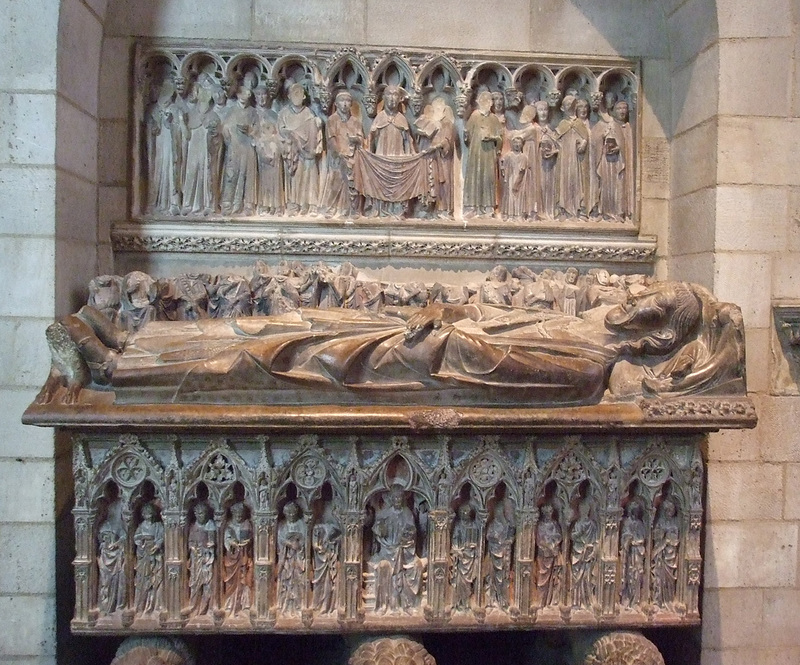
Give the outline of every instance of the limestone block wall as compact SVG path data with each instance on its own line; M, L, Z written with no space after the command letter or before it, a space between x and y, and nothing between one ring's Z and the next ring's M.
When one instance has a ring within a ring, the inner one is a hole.
M800 171L795 164L800 145L800 4L795 0L643 0L517 0L493 5L476 0L427 3L404 0L306 0L300 4L273 0L110 0L42 0L36 3L9 0L0 7L0 289L0 556L0 603L6 627L0 639L0 663L55 663L55 521L63 506L54 499L54 447L51 433L19 425L19 416L46 375L48 362L43 332L55 314L71 310L89 276L112 269L109 226L127 206L128 59L134 35L182 38L343 42L643 56L644 112L643 232L659 235L658 275L698 281L743 306L747 328L749 384L757 399L761 421L756 431L713 435L709 442L709 527L706 532L703 665L785 664L799 662L800 559L798 553L800 470L800 398L769 396L770 302L800 301Z

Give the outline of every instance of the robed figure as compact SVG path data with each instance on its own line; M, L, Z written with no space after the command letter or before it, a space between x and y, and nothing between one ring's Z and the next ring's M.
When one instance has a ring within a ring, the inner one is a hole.
M385 506L378 511L371 531L378 545L378 551L370 560L370 566L375 572L375 613L384 613L388 610L402 609L408 613L419 604L425 565L425 561L416 555L417 528L413 514L406 504L404 491L397 486L388 493Z
M243 503L239 502L231 506L231 519L226 526L223 539L224 550L223 565L223 588L225 609L233 615L250 608L252 600L253 578L253 570L252 547L253 533L251 521L246 518L246 509Z
M255 148L255 140L258 123L258 114L252 104L253 91L243 84L237 92L237 103L231 110L223 124L223 136L225 148L221 203L223 214L254 214L256 207L258 178L257 171L257 158Z
M282 140L285 163L286 197L287 211L289 215L316 213L319 200L319 159L322 152L322 123L305 104L305 90L301 84L295 82L289 89L289 104L278 113L278 129Z
M492 215L497 204L498 180L498 153L503 140L503 128L496 115L492 114L492 96L487 90L479 94L477 100L478 107L470 116L466 126L464 139L468 148L464 184L464 202L465 216Z
M556 134L560 144L559 188L558 208L568 216L574 218L586 212L586 200L589 194L584 188L583 165L588 155L589 133L586 124L576 116L576 97L567 94L562 102L562 110L565 116L558 125L556 129Z
M592 134L594 169L596 180L598 208L597 213L607 219L624 220L632 217L635 205L634 196L634 186L635 176L633 135L631 126L628 120L628 103L621 101L614 105L611 119L607 121L600 121L595 125Z
M458 507L458 516L453 531L451 545L451 582L453 586L453 609L457 611L468 610L475 590L474 586L478 573L478 542L480 530L475 518L473 507L467 502Z
M340 91L335 98L335 112L330 115L327 122L327 150L328 168L321 206L328 218L337 215L345 216L357 212L356 197L353 172L355 151L363 147L364 141L363 127L360 119L352 115L352 95L346 91Z
M295 502L291 501L284 506L283 511L285 519L278 528L277 540L278 548L278 604L282 612L286 614L295 614L302 610L305 589L306 553L306 527L302 517L300 508Z
M152 503L147 503L142 508L142 516L143 520L137 528L134 535L134 543L136 547L135 580L135 607L137 613L152 613L163 608L163 587L164 545L165 534L163 522L155 521L156 510Z

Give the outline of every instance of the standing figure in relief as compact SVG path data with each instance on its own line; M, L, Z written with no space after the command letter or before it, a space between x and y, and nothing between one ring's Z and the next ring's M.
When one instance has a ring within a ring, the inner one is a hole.
M288 97L290 103L278 113L278 129L282 141L285 164L285 179L287 211L289 215L303 215L316 213L319 200L319 160L322 153L322 123L305 104L306 93L304 87L299 83L294 83L289 87Z
M121 309L118 319L118 325L123 329L129 332L133 332L138 330L147 323L156 320L158 310L155 304L158 297L158 286L154 279L147 274L140 271L132 271L123 277L121 292Z
M430 199L425 202L426 208L423 212L424 216L434 215L438 217L451 217L453 210L453 162L455 148L458 140L452 111L443 98L438 97L429 105L415 123L415 129L419 138L419 148L422 153L432 155L429 164L429 176L431 184Z
M159 211L176 215L180 213L180 204L181 194L180 189L183 172L182 163L182 135L183 115L179 106L175 101L175 93L171 84L165 84L156 104L150 109L146 122L148 137L148 212Z
M225 528L223 540L224 547L223 568L223 582L224 608L233 615L250 608L252 601L253 575L253 564L252 551L253 531L251 521L246 518L247 509L242 502L238 502L230 507L231 518Z
M256 208L258 177L255 143L258 121L256 109L251 105L253 94L252 89L242 84L237 91L237 102L228 115L222 126L225 151L221 199L222 214L238 214L253 215Z
M621 604L626 607L631 608L638 606L642 601L642 589L645 572L646 531L643 519L643 509L640 501L634 498L626 508L626 517L623 519L620 538L621 556L622 585L621 592Z
M189 583L190 593L189 606L184 613L197 616L207 614L212 604L213 588L213 573L216 554L216 541L217 531L216 524L212 518L209 506L203 501L194 506L195 521L190 528L188 537L189 559Z
M284 519L278 529L277 537L278 549L278 567L277 571L278 587L278 604L283 614L294 615L302 610L305 589L306 553L306 526L302 517L300 507L294 501L290 501L283 508Z
M282 214L284 209L284 184L282 148L278 127L278 114L271 108L272 98L267 87L262 85L255 88L256 111L257 121L255 137L255 146L257 158L258 176L257 210L259 214Z
M353 168L355 151L363 146L364 142L363 126L359 118L352 116L352 96L348 91L344 90L337 93L335 100L335 112L329 116L327 124L327 147L328 169L321 205L326 217L354 215L358 213L358 195L354 186Z
M525 138L533 141L534 159L530 167L533 174L533 211L538 219L551 219L555 217L558 192L557 166L559 151L558 137L555 132L548 124L550 109L547 102L541 101L535 103L536 115L537 122L522 131Z
M464 217L473 217L477 215L492 216L497 203L498 165L498 155L503 139L503 128L497 117L491 111L493 102L491 93L484 91L477 96L477 108L470 116L465 129L464 139L468 148L464 186Z
M575 109L577 121L583 125L583 130L578 130L578 134L584 135L589 138L588 144L586 149L583 153L579 153L578 165L583 193L583 209L579 214L583 216L588 216L596 205L596 202L592 200L593 190L591 184L591 178L590 173L593 162L593 146L591 138L592 132L592 127L590 119L590 105L588 101L582 98L578 98L575 104Z
M598 529L594 519L590 518L591 504L587 497L579 505L579 515L572 527L570 535L571 541L571 596L573 608L591 609L595 586L595 570L597 557Z
M500 150L501 155L506 153L511 150L507 125L506 112L506 106L504 93L499 91L491 92L492 98L492 112L498 120L502 128L502 136L503 138Z
M213 85L212 90L213 103L212 110L219 120L218 125L209 125L209 140L212 208L215 213L219 213L221 209L221 198L224 162L224 143L222 126L230 112L227 95L224 89L218 85Z
M579 283L579 270L572 266L565 271L563 281L555 288L556 302L559 310L565 314L572 316L577 316L583 308L584 293L584 289Z
M527 156L522 152L525 140L520 136L515 136L511 141L511 151L504 154L500 159L501 187L501 212L503 217L507 219L516 220L523 218L527 212L527 199L524 186L529 166Z
M186 133L184 145L185 165L182 190L182 214L209 214L213 212L212 177L212 136L220 131L220 119L209 107L211 100L204 95L208 94L198 90L198 84L193 84L190 89L187 104L185 129Z
M584 183L582 175L583 165L586 161L589 139L589 132L584 122L577 117L577 98L567 94L563 99L561 107L564 117L557 127L556 134L560 142L559 195L558 207L561 212L569 217L574 218L586 214L586 208L585 201L588 197L588 191L584 191Z
M340 526L331 513L330 504L326 504L322 519L312 529L312 543L314 559L313 584L313 608L321 613L326 614L333 612L336 608L336 581L338 574L339 551L342 532Z
M371 125L368 138L368 145L371 152L377 155L390 156L410 155L415 153L415 148L408 121L401 111L402 92L398 86L388 85L383 92L383 108L376 116ZM398 202L373 200L371 214L383 216L400 216L407 210L408 202Z
M163 609L163 603L164 527L163 522L155 521L156 509L152 503L146 503L141 508L142 521L137 528L134 535L134 541L136 548L135 579L135 608L137 614L150 613Z
M556 518L556 512L553 504L547 503L540 508L540 517L536 530L536 581L539 599L539 604L542 608L559 604L560 600L563 575L562 536L562 529Z
M125 552L127 536L127 531L122 516L122 503L117 499L108 506L108 515L98 528L98 543L99 547L98 564L99 573L98 588L98 608L101 615L109 615L125 607L127 603L127 587L125 571Z
M493 305L510 305L512 300L512 279L506 267L502 265L496 265L489 273L486 278L481 284L476 295L478 303Z
M628 102L620 101L614 104L611 118L607 121L601 121L593 128L592 139L593 171L596 178L598 214L605 219L622 220L632 218L634 206L634 153L632 129L628 121Z
M453 586L453 611L459 611L469 610L478 573L478 541L480 530L476 521L472 505L467 502L458 507L457 518L453 531L451 545L451 582Z
M670 499L665 499L661 504L658 516L655 522L653 531L652 572L652 592L653 603L665 608L671 607L676 597L678 570L678 554L680 539L680 528L675 503Z
M319 274L320 290L319 307L323 309L343 308L352 309L356 307L356 293L358 269L351 263L345 262L335 271L327 268Z
M376 515L372 530L379 551L372 556L369 563L375 574L375 612L381 614L401 608L408 613L418 606L421 598L423 575L426 562L416 555L417 537L417 529L413 514L406 504L405 493L401 487L397 486L391 489L385 499L385 504Z
M512 553L515 534L515 528L512 521L506 516L506 505L504 501L500 501L494 506L493 517L486 531L487 551L487 573L485 583L488 607L495 607L506 610L510 607L510 592Z

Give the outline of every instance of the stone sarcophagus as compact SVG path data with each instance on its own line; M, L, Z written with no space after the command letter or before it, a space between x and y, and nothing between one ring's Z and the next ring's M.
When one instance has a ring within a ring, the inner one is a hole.
M190 275L156 279L140 272L94 279L87 306L48 328L53 370L24 420L66 429L73 435L76 539L74 631L87 634L389 632L578 627L615 629L699 624L703 490L702 433L725 427L752 427L756 414L746 395L741 311L694 284L654 281L641 275L495 269L475 283L388 283L350 264L257 263L248 274ZM617 632L597 642L585 662L611 662L628 648L660 658L640 636ZM425 663L420 646L387 639L370 649L410 649Z

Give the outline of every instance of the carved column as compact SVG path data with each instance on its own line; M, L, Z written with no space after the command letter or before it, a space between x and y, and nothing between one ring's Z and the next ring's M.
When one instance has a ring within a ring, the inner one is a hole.
M73 565L75 573L75 613L72 622L72 627L78 629L93 626L96 621L96 612L90 614L91 607L96 606L97 586L97 568L94 543L93 537L96 511L83 508L73 508L76 554Z
M254 611L251 620L255 627L270 627L274 625L276 620L275 599L276 581L276 561L277 557L276 548L277 512L273 510L257 511L254 521L255 525L254 552L255 601L253 605Z
M340 604L339 618L340 623L361 623L364 618L364 612L362 607L363 587L363 531L364 525L363 512L348 511L344 515L343 564L344 579L340 586L342 597Z
M511 610L512 616L523 618L534 616L532 587L534 580L535 535L539 512L535 509L525 508L521 510L517 531L515 558L514 598Z
M702 510L690 510L686 546L685 584L679 579L679 595L685 588L685 594L683 598L679 598L685 606L687 616L696 619L699 615L699 591L702 567L702 561L700 549L702 521Z
M450 527L452 520L451 512L447 510L436 509L429 512L429 523L433 528L429 536L428 587L427 605L425 615L427 620L436 623L442 623L449 620L448 596L449 580L449 557L451 536Z
M602 551L600 567L599 587L598 591L602 617L613 617L617 611L618 586L619 544L619 527L622 517L622 510L618 508L613 508L609 506L606 510L602 511L601 515L602 535L601 533Z
M185 625L185 620L181 615L184 603L184 590L187 584L186 576L187 570L186 552L187 548L184 535L185 517L180 509L172 508L164 511L162 515L165 533L165 554L166 574L164 600L165 604L165 616L162 621L162 625L166 628L179 628Z

